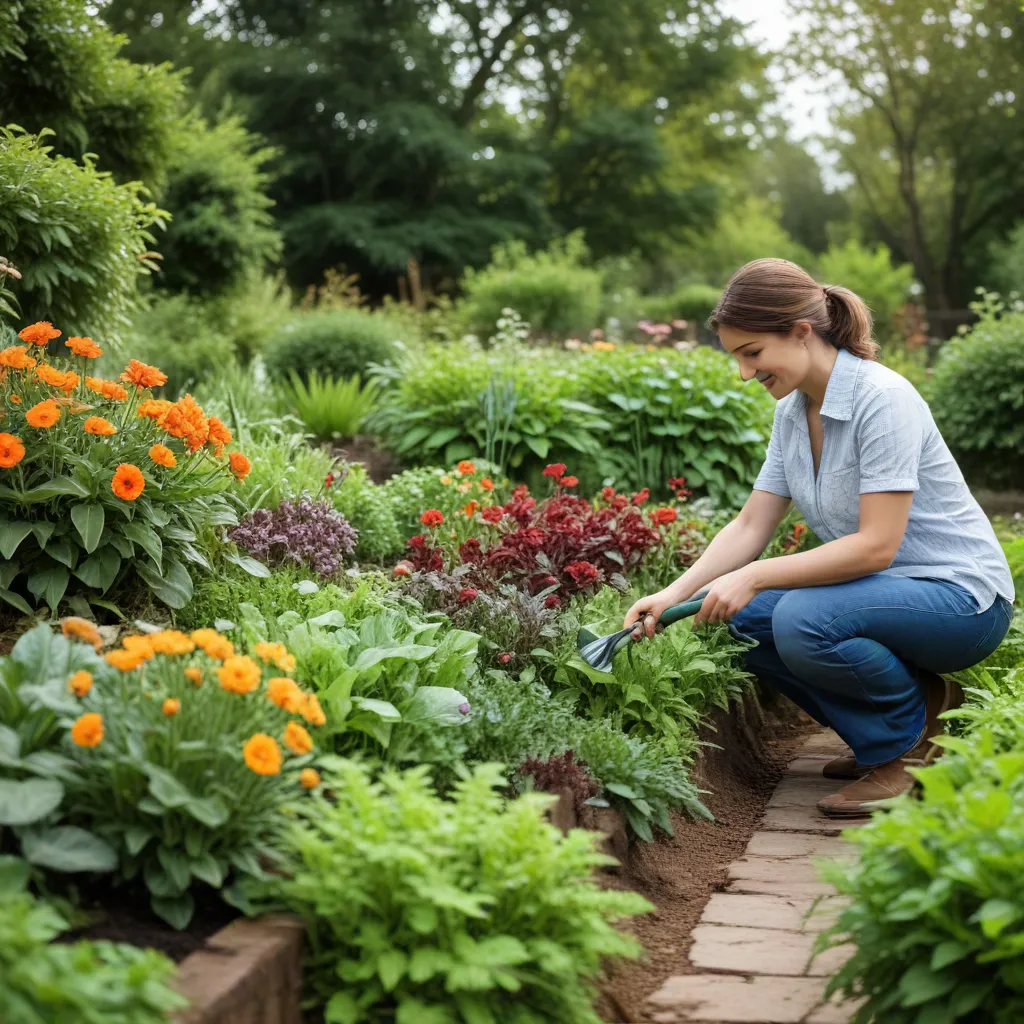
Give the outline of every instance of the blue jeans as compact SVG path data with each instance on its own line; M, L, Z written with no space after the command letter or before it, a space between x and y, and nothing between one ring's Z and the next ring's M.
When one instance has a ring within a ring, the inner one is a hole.
M747 669L792 700L818 722L835 730L852 749L859 763L874 766L901 757L919 742L926 722L925 692L916 670L922 669L941 674L961 670L980 662L997 648L1008 631L1013 605L1001 598L979 615L975 599L962 587L943 581L875 574L842 584L761 592L729 622L734 634L758 641L746 654Z

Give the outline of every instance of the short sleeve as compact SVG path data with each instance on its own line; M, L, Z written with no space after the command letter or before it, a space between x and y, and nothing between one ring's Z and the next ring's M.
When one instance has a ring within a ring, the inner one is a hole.
M781 442L781 426L778 406L777 406L765 460L755 481L753 489L764 491L788 498L792 497L786 475Z
M860 459L860 494L891 491L916 491L919 487L918 476L925 425L924 413L915 394L898 388L878 390L867 402L858 427L857 437Z

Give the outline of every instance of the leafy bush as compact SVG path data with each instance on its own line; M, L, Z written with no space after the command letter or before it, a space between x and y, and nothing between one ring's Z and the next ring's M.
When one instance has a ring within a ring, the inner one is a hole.
M332 378L348 378L355 374L365 379L369 364L385 363L396 355L396 342L401 341L402 331L384 316L352 308L305 313L285 324L266 343L264 356L268 372L273 378L284 380L293 370L305 380L313 370Z
M53 941L70 926L52 906L29 895L23 888L24 876L9 859L0 859L0 1018L8 1024L76 1024L89 1020L102 1020L104 1024L166 1024L172 1012L186 1007L187 1002L170 988L175 964L156 951L112 943L80 941L69 945Z
M270 179L263 167L276 155L273 149L259 147L259 139L248 132L239 116L229 116L211 125L195 115L180 126L161 199L172 218L159 244L163 259L156 285L169 291L205 295L222 294L233 289L281 253L281 239L269 210L273 203L266 194Z
M356 529L358 536L355 554L358 559L382 561L398 556L404 545L406 537L413 532L411 527L406 534L399 529L398 520L400 515L403 521L411 517L405 508L399 508L389 487L376 485L369 479L365 467L358 462L341 466L327 493L334 506Z
M998 487L1012 486L1024 478L1024 389L1019 385L1024 378L1024 309L1006 307L996 296L986 295L972 307L980 317L969 333L944 345L935 365L928 396L937 425L971 483Z
M285 876L247 889L259 907L284 907L304 918L313 955L308 964L310 988L318 1002L326 1004L325 1021L343 1024L393 1017L397 1024L440 1024L457 1021L502 1021L511 1024L596 1024L592 982L605 956L635 956L640 950L636 940L612 926L619 919L650 910L650 904L637 894L601 891L590 876L595 867L610 860L595 851L595 835L577 829L564 837L541 817L553 798L534 793L506 803L498 791L502 781L500 766L481 766L455 785L451 801L436 797L426 767L387 773L376 783L361 764L332 759L327 780L333 798L314 797L288 832Z
M581 233L575 233L562 240L555 240L548 249L530 254L524 242L515 241L496 247L490 265L480 270L469 269L462 281L463 298L459 310L467 326L485 338L490 336L507 308L513 309L527 321L535 332L551 334L583 334L596 325L601 302L602 278L600 271L583 266L588 254Z
M98 171L91 159L80 165L68 158L51 155L51 148L44 144L48 131L36 136L0 126L0 179L6 185L0 193L0 253L9 258L23 276L17 292L22 315L29 321L48 319L62 323L74 334L117 337L136 301L138 275L148 273L153 265L145 258L155 239L150 230L160 214L155 205L143 202L139 183L118 185L109 174Z
M266 437L249 445L252 467L252 471L242 483L240 495L249 508L276 508L283 499L296 499L304 493L320 495L324 488L327 475L336 471L337 460L326 450L309 446L303 434L293 433L278 437Z
M317 700L288 679L296 659L281 644L255 644L252 657L236 652L233 643L211 629L200 629L189 636L172 630L122 638L122 647L109 653L82 696L54 692L49 705L68 727L76 769L68 784L75 817L118 848L122 879L143 878L155 912L177 929L186 927L194 911L192 890L196 881L221 889L231 874L262 876L261 861L273 860L272 841L281 808L318 783L315 774L307 773L315 743L299 718L319 728L325 720Z
M817 276L823 283L843 286L854 291L865 301L872 313L876 338L884 344L893 335L895 315L909 299L914 280L914 270L910 264L893 264L890 251L883 243L872 249L850 238L842 245L832 244L818 259Z
M289 375L289 380L285 390L286 398L299 418L315 438L324 439L351 438L358 433L363 422L376 405L378 386L373 380L361 387L358 374L346 380L320 376L316 370L311 370L306 381L293 371Z
M487 503L503 490L507 482L502 477L498 467L479 459L471 461L473 472L463 474L457 465L451 469L427 466L403 471L381 484L378 492L391 510L403 539L422 532L421 513L427 509L437 509L450 521L470 502L475 500L480 504Z
M644 297L641 304L643 313L649 317L666 322L681 319L703 326L713 311L721 295L721 289L701 283L688 283L679 286L676 290L666 295Z
M74 369L61 369L45 360L43 344L61 334L45 322L25 328L19 336L36 354L30 356L25 344L8 346L0 355L7 372L0 386L0 398L8 411L0 482L0 552L6 560L0 568L0 598L27 614L33 611L25 592L54 611L65 597L80 596L96 604L118 582L142 584L170 608L181 608L192 596L193 584L185 560L209 569L208 559L195 545L213 527L237 524L231 501L223 492L232 479L246 476L249 461L237 451L222 459L224 448L233 438L221 422L208 418L189 395L177 402L142 400L147 389L165 380L160 370L131 360L117 383L88 376L89 362L102 352L90 338L70 338L66 343L75 356L53 362L82 371L85 383Z
M117 866L117 853L108 843L84 829L62 823L68 811L63 805L68 782L74 782L74 762L60 753L64 733L60 709L76 710L69 688L70 678L82 685L104 664L91 645L70 642L64 635L53 635L47 626L40 625L19 637L10 655L0 660L0 838L6 826L11 829L24 857L31 865L59 872L112 872ZM83 621L76 625L89 631L98 644L99 634ZM3 866L0 862L0 883L3 877Z

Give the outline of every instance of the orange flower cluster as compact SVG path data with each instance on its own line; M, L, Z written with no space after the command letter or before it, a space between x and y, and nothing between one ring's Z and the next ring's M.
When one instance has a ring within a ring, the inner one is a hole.
M300 774L300 782L304 789L311 790L315 788L320 784L321 778L319 774L315 769L309 768L304 768Z
M305 728L294 722L288 722L283 737L283 742L289 751L297 756L302 756L311 752L314 746L311 736Z
M37 360L27 354L27 346L11 346L0 351L0 366L17 370L34 368L37 364Z
M230 470L237 480L242 481L247 477L251 470L251 464L248 458L243 454L239 452L234 452L229 454L229 462Z
M209 423L201 408L190 395L185 395L163 412L157 420L158 425L173 437L184 440L191 452L197 451L209 439Z
M65 346L71 350L74 355L89 359L95 359L102 355L102 351L97 343L90 338L86 337L70 337L65 341Z
M0 468L12 468L21 462L25 454L25 448L20 438L9 433L0 433Z
M112 436L118 432L112 423L104 418L96 416L87 417L83 424L83 429L86 433L97 436Z
M261 671L258 665L248 656L233 656L227 658L217 673L222 688L230 692L242 695L250 693L258 687L261 679Z
M215 660L224 661L234 655L234 645L217 631L209 628L203 628L192 631L191 640L209 656Z
M51 322L41 321L24 328L18 334L19 339L28 343L43 346L51 340L60 336L62 332L54 328Z
M93 686L93 678L92 674L85 670L81 670L74 673L68 680L68 688L76 697L83 697L87 695Z
M261 642L254 647L256 655L266 664L272 663L283 671L288 672L293 672L297 661L294 656L290 654L284 644L279 643Z
M149 456L152 461L159 465L169 468L173 468L177 465L177 461L173 452L166 446L159 444L154 444L149 450Z
M105 398L115 401L124 401L128 398L128 394L124 387L115 382L97 378L86 376L85 381L86 387Z
M224 446L228 444L232 441L232 433L217 416L211 416L208 420L209 431L208 442L217 458L222 457Z
M61 620L62 632L63 636L69 639L73 638L92 645L97 652L102 646L103 642L102 637L94 623L87 619L76 616L69 616Z
M36 376L46 384L70 394L80 382L78 374L71 371L60 371L46 364L40 364L36 369Z
M138 388L143 389L161 386L167 382L167 375L155 367L143 363L132 358L119 378L122 382L132 384Z
M166 698L162 705L162 714L167 717L173 717L179 713L181 706L181 700L174 698Z

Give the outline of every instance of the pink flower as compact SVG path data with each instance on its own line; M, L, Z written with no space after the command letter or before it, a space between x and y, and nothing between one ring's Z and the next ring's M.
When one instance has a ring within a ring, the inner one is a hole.
M508 664L512 659L512 654L507 652L506 652L499 655L497 660L501 664Z
M470 586L461 590L458 596L458 602L461 604L465 604L475 600L478 596L478 591Z

